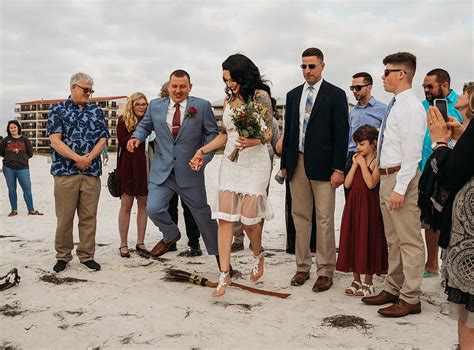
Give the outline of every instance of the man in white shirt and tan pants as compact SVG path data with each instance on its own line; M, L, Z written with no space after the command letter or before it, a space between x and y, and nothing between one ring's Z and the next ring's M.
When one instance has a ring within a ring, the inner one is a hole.
M426 114L420 100L415 95L412 89L412 82L416 69L416 57L409 52L399 52L386 57L383 61L386 68L382 77L385 90L395 95L389 105L386 116L382 123L377 146L377 161L381 177L380 196L381 208L389 251L388 272L384 289L379 295L362 298L363 302L370 305L382 305L388 303L394 303L393 305L379 309L378 313L387 317L400 317L421 312L420 296L425 253L420 221L420 211L417 204L418 196L418 182L420 175L418 164L421 159L424 134L426 129Z

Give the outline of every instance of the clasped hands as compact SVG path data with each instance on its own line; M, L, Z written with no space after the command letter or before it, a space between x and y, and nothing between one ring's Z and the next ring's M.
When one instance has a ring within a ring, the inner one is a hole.
M81 170L85 170L91 166L92 162L93 159L91 158L89 153L78 157L80 158L76 160L75 166L79 169Z
M361 155L357 152L355 153L354 154L352 158L353 164L356 167L364 165L368 166L367 165L367 163L365 157Z
M192 159L188 163L190 167L193 171L199 171L204 166L205 162L203 154L205 153L201 150L203 149L198 149Z

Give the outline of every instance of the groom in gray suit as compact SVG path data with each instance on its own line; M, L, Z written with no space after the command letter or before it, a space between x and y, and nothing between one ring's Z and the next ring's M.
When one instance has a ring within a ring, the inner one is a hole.
M177 226L172 220L168 212L169 203L174 194L178 194L191 211L204 240L209 255L218 255L217 238L217 222L211 219L211 211L207 201L204 177L204 166L197 171L192 170L189 163L198 149L208 143L218 135L218 128L209 102L199 98L189 96L192 86L189 74L183 70L177 70L170 74L169 87L169 98L162 98L151 100L146 113L138 125L127 145L127 150L131 152L142 143L153 130L156 134L155 143L155 154L152 166L148 188L147 213L150 218L163 234L163 239L158 242L151 252L152 256L156 257L164 254L169 250L170 246L181 238L181 234ZM207 164L213 158L213 153L204 154L204 160Z

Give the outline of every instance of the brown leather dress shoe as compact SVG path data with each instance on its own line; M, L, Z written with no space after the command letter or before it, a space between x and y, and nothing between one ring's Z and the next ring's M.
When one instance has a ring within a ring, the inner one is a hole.
M392 302L396 303L399 299L398 296L392 294L384 290L383 291L378 294L379 295L363 297L361 301L369 305L381 305Z
M378 313L383 316L396 318L397 317L402 317L406 316L410 314L417 314L421 313L421 302L414 304L410 304L400 298L397 304L387 307L378 310Z
M291 285L294 286L300 286L304 284L306 280L307 280L311 277L310 276L309 272L302 272L300 271L295 274L291 280Z
M171 241L169 242L164 242L164 240L163 239L158 242L151 251L150 254L153 257L158 257L164 254L169 251L170 247L173 243L175 243L181 238L181 234L179 233L178 232L178 236Z
M316 281L312 288L313 291L316 292L320 292L328 290L331 286L332 286L333 282L331 277L321 276L319 276Z

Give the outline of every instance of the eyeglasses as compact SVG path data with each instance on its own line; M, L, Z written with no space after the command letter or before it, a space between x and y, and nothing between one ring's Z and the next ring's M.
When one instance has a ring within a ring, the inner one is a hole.
M85 94L90 94L92 95L95 91L89 88L85 88L77 84L74 85L82 89Z
M364 85L353 85L349 86L350 90L353 91L361 91L362 88L368 86L372 84L366 84Z
M406 71L405 71L401 69L385 69L384 72L384 76L387 77L388 77L388 75L392 72L399 72L401 71L405 73L406 75Z
M136 107L139 108L145 108L149 105L146 103L137 103L133 105Z
M311 69L311 70L316 68L316 67L321 65L324 63L319 63L321 64L302 64L301 63L300 68L304 70L307 68Z
M440 85L442 84L422 84L423 89L427 89L431 90L435 87Z

